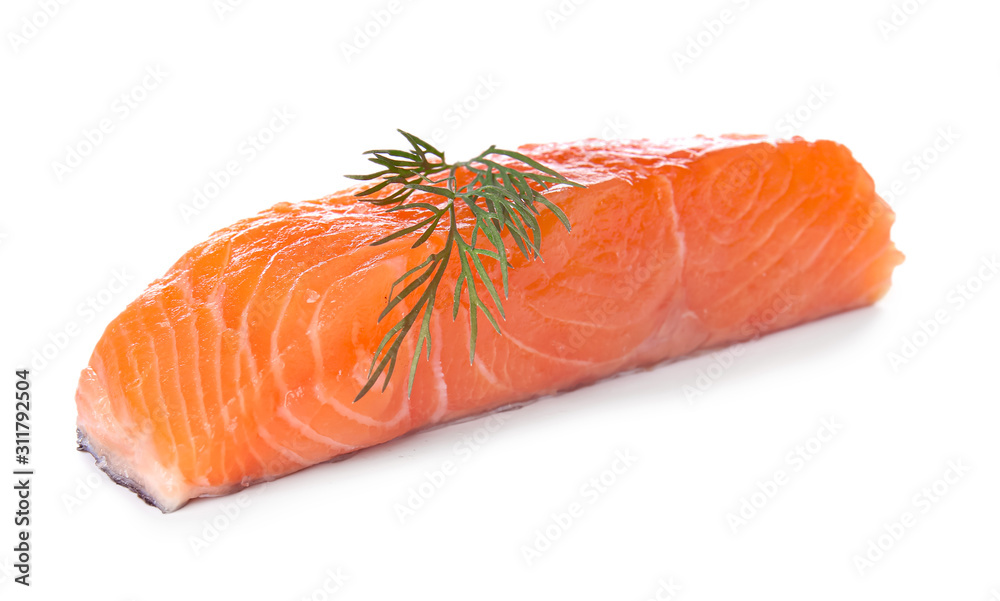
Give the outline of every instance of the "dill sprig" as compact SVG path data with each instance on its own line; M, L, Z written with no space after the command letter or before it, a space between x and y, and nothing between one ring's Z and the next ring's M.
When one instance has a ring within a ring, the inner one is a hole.
M381 169L370 174L346 176L352 179L377 182L355 195L362 200L386 208L386 212L415 211L420 215L417 221L378 240L372 245L380 245L408 235L418 235L411 248L422 246L436 230L447 232L444 245L397 279L392 285L387 303L378 318L379 322L405 299L416 297L407 312L384 336L372 360L367 381L354 401L364 397L384 372L383 391L394 371L400 348L407 334L419 323L417 343L410 365L407 394L411 393L416 366L422 353L429 358L431 345L430 322L440 286L453 255L457 255L461 270L453 291L452 318L457 319L463 293L468 298L470 331L469 351L470 363L474 361L479 313L483 314L495 331L500 332L498 321L483 299L488 295L500 317L505 318L501 297L482 261L487 258L498 262L503 298L507 298L509 264L505 238L509 236L526 259L541 257L541 231L537 217L542 207L552 211L569 231L571 226L565 213L531 185L547 190L557 184L584 187L525 155L493 146L469 161L448 163L444 153L416 136L399 129L411 146L408 150L372 150L365 153ZM475 216L475 223L467 239L459 232L457 213L464 206ZM438 203L412 200L413 193L419 191L442 197ZM497 161L498 156L512 159L527 169L520 169ZM458 184L461 170L472 176L468 183ZM388 187L391 194L374 196Z

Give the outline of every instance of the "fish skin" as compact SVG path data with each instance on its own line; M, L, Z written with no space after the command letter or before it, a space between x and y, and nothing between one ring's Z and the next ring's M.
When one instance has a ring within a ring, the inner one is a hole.
M615 374L732 343L875 302L888 291L893 268L903 259L888 236L895 215L876 193L871 178L844 147L833 142L732 135L661 142L588 140L572 143L522 146L519 150L588 188L556 187L546 195L568 214L574 228L567 233L550 211L540 214L544 261L529 261L514 253L501 336L480 322L475 363L469 364L467 302L453 322L449 305L457 271L446 277L431 326L430 358L420 360L410 398L404 393L413 335L400 351L399 368L384 392L377 387L355 404L376 346L404 308L378 323L392 281L445 242L438 233L416 251L406 238L373 248L370 244L405 223L407 218L355 200L356 187L318 200L280 204L217 232L185 254L109 324L81 376L77 394L79 443L108 475L166 513L196 497L226 494L376 445L413 431L466 418L587 384Z

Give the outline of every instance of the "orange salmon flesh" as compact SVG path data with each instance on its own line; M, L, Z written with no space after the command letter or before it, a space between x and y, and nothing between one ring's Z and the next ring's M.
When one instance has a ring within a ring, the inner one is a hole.
M894 213L875 191L872 179L845 147L830 141L778 140L757 136L727 136L664 142L591 140L520 147L519 151L587 187L556 186L545 195L567 213L573 228L568 233L550 210L539 214L544 262L510 252L509 295L498 335L480 315L475 361L470 365L467 302L453 321L451 307L458 261L442 282L431 324L431 356L420 360L409 396L406 375L415 346L415 329L400 348L398 368L383 392L380 383L355 404L380 340L405 312L405 302L379 323L393 281L445 244L443 232L413 250L414 235L375 247L374 241L414 222L412 211L392 213L354 198L356 187L318 200L281 204L221 230L186 253L108 325L80 379L77 395L79 442L111 477L163 511L173 511L194 498L231 493L426 427L473 416L596 381L614 374L739 341L875 302L887 292L894 267L903 259L889 238ZM462 228L469 228L474 220L468 211L458 213ZM418 192L412 199L438 203L441 198Z

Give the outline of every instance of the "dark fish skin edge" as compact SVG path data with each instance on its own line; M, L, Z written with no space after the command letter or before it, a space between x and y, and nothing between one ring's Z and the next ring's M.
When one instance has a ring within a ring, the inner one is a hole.
M367 449L379 446L421 433L478 419L493 414L516 410L545 398L561 395L576 389L585 387L592 384L585 384L550 394L545 394L525 401L521 401L502 406L486 412L469 415L449 422L443 422L409 432L392 440L339 455L323 463L336 463L352 457ZM158 509L164 514L171 513L165 510L136 483L132 480L115 473L108 468L105 460L105 466L101 467L101 457L90 448L87 435L78 428L77 433L78 450L89 453L94 457L96 465L117 484L130 490L147 504ZM671 358L663 361L621 372L616 373L602 379L603 381L616 379L630 374L649 371L666 365L711 353L722 348L728 348L731 344L723 344L713 347L699 350L684 356ZM250 485L273 481L278 478L271 478L252 482ZM762 336L758 335L749 340L756 340ZM770 334L778 330L765 332ZM826 317L833 317L836 313Z
M160 510L164 514L172 513L163 508L134 481L112 471L105 461L102 467L102 458L89 446L89 440L85 432L77 428L77 450L81 452L88 452L95 460L95 464L102 471L115 483L133 492L148 505ZM437 424L415 431L404 434L402 438L421 432L433 430L443 427L477 419L486 415L515 410L533 401L527 401L504 406L483 414L472 415L449 422ZM336 463L350 458L369 448L377 447L392 441L383 443L341 454L323 463ZM253 482L252 485L273 481L277 478L272 478ZM239 488L246 488L246 485Z
M95 460L95 464L117 484L126 488L133 492L143 501L147 504L158 509L164 513L168 513L156 503L154 499L146 493L137 483L130 479L113 472L105 460L102 467L102 458L89 446L89 440L83 430L77 429L77 433L78 451L89 453Z
M406 433L392 440L339 455L323 463L336 463L351 458L369 448L373 448L417 434L482 418L491 415L516 410L545 398L557 396L576 389L586 387L585 384L551 394L545 394L525 401L521 401L502 406L486 412L473 414L447 422L443 422ZM165 510L134 481L112 471L107 465L101 466L101 457L90 447L87 435L78 427L77 432L78 451L91 453L95 460L95 464L117 484L126 488L134 493L148 505L156 508L165 514L173 513ZM630 374L652 370L657 367L709 353L727 346L727 345L700 350L685 356L673 358L651 365L613 374L602 380L610 380ZM250 483L252 485L273 481L280 477L264 479Z

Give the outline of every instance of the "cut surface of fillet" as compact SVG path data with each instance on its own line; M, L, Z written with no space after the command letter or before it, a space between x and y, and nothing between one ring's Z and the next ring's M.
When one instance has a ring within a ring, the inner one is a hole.
M872 179L845 147L830 141L780 140L754 136L727 136L663 142L587 140L573 143L524 146L519 150L587 188L555 187L546 196L565 211L573 226L568 233L550 211L540 214L543 262L511 253L510 290L500 334L479 326L475 361L470 366L468 315L464 306L453 322L447 291L431 322L431 355L419 362L411 395L406 394L405 369L398 370L383 392L379 385L354 404L380 340L406 307L379 322L392 282L445 243L438 233L415 250L407 237L376 247L371 243L411 222L412 214L392 213L356 200L357 187L317 200L277 206L219 231L188 252L109 324L81 376L77 395L79 442L110 476L165 512L175 510L193 498L225 494L369 447L410 432L584 385L614 374L739 341L875 302L888 291L893 269L903 258L889 239L894 213L875 193ZM408 365L415 347L409 338L400 351L399 365ZM453 291L458 271L451 271L440 288ZM472 216L460 215L466 229Z

